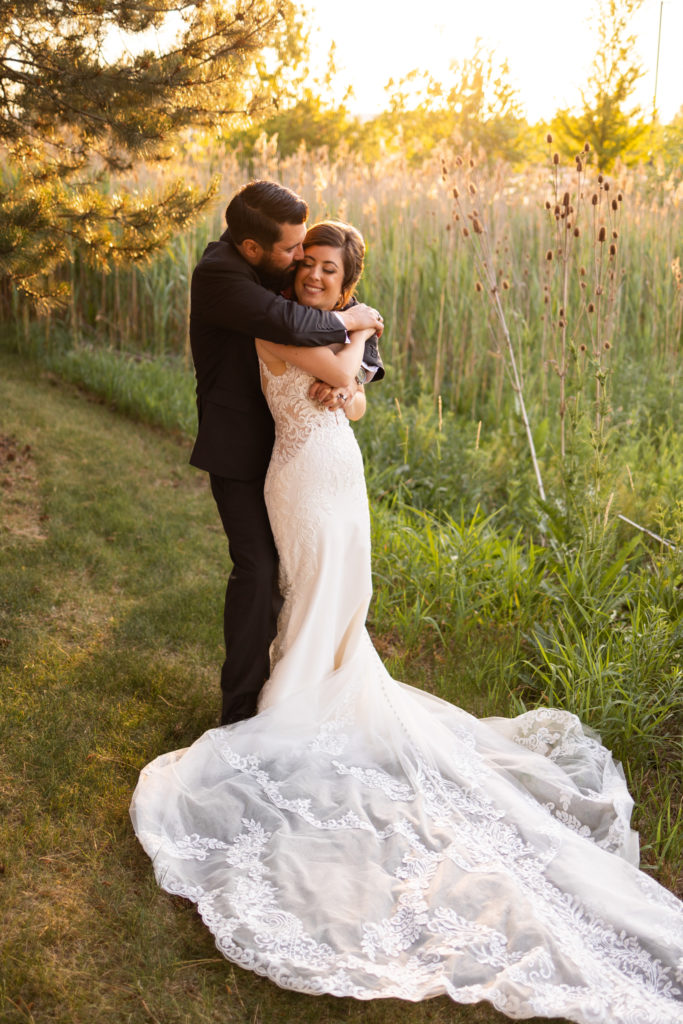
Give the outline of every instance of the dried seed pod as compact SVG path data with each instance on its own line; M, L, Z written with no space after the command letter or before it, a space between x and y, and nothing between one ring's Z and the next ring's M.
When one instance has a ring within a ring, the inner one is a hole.
M483 234L483 228L479 220L475 217L473 220L473 229L476 234Z
M598 195L594 193L591 199L592 206L596 206L598 203Z
M599 174L597 179L598 181L598 183L602 184L604 180L604 178L602 174Z
M545 257L547 261L552 261L553 257L553 254L552 250L548 250Z
M605 241L606 237L606 231L604 226L601 226L599 230L598 236L598 240L601 244Z
M590 152L590 144L586 141L584 144L583 151L586 153Z
M608 339L604 343L603 348L608 351L612 348L611 343Z
M583 164L581 158L577 156L576 159L576 166L578 173L582 172L583 168Z
M471 182L470 182L468 186L468 190L471 196L475 196L477 194L477 190L475 185Z
M566 210L567 208L568 210L570 203L570 199L569 192L565 192L563 196L562 204Z
M611 206L612 210L615 211L618 209L618 203L616 199L612 199Z
M620 191L617 195L617 198L619 202L622 202L623 200L623 195Z
M453 186L452 190L452 194L454 199L458 199L460 195L460 193L457 187Z
M583 266L581 266L579 272L581 276L585 276L587 272L585 267Z
M615 228L612 232L612 237L613 239L617 239L619 237L618 232Z
M579 345L579 350L581 353L585 353L587 350L587 346L583 343Z
M470 233L468 228L465 225L462 230L463 237L468 238Z
M545 202L545 208L546 210L550 210L551 209L551 205L549 201L547 199Z
M609 252L610 256L615 256L616 254L617 248L615 243L611 243L609 248Z
M548 144L552 144L553 138L552 134L548 131L546 138L546 140Z
M610 187L610 185L608 181L605 181L604 184L604 188L605 192L609 191Z
M502 284L503 291L504 290L509 290L510 286L510 283L505 279L503 279Z
M558 153L554 153L553 158L553 163L555 166L559 165L559 155Z
M593 302L589 302L587 308L588 313L592 313L591 314L595 312L595 306Z
M483 291L483 286L482 284L478 279L475 283L475 290L480 293Z
M575 227L573 231L574 237L579 237L580 235L580 229L577 227Z

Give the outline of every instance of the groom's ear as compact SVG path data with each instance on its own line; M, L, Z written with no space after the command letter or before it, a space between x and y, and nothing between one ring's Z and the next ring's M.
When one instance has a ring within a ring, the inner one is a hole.
M264 251L263 247L254 239L246 238L237 247L243 256L250 264L255 266L259 264L263 255Z

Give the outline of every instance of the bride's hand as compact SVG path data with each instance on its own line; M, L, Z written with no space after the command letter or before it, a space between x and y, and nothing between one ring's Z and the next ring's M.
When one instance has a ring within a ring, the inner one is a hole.
M322 381L317 380L312 383L308 393L310 399L324 406L329 411L335 411L339 409L343 409L346 403L351 401L359 387L356 382L343 388L334 388Z

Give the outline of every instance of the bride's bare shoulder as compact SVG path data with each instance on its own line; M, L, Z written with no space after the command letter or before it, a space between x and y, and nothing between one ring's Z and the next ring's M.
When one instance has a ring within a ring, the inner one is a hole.
M278 376L283 374L286 370L288 364L277 355L275 354L274 350L277 346L262 339L256 338L256 344L257 352L261 360L265 365L271 374Z

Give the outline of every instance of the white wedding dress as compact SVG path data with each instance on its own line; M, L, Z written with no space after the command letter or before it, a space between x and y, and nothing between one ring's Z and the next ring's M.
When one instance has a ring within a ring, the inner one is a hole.
M369 517L362 462L352 429L342 414L325 412L307 400L310 377L294 367L275 377L262 366L265 388L278 433L266 484L268 508L281 559L284 603L271 678L263 691L260 713L250 720L208 731L189 748L160 756L143 770L130 807L134 826L163 889L193 900L225 957L299 993L418 1000L445 993L462 1004L487 999L510 1018L563 1017L584 1024L671 1024L683 1022L683 904L637 868L638 843L629 826L631 799L609 752L571 714L548 708L510 719L477 719L455 706L389 678L363 625L371 594Z

